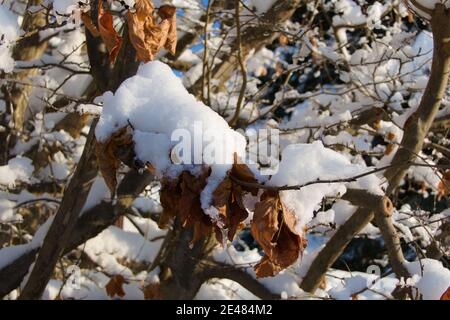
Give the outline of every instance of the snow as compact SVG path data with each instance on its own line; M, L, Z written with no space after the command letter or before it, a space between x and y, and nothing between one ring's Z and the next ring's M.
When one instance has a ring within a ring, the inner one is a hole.
M434 240L434 236L441 226L446 217L444 213L434 214L428 218L429 214L428 212L421 210L412 210L410 204L404 204L399 210L394 212L394 221L398 221L394 224L402 229L404 234L404 238L412 240L415 239L427 248ZM423 221L427 221L426 225Z
M137 197L133 202L133 207L134 207L143 212L150 213L158 213L162 212L162 207L155 199L147 197Z
M86 253L90 258L104 269L108 274L120 274L127 278L134 278L135 276L131 270L119 262L118 259L122 259L128 261L151 263L156 256L162 243L163 239L154 240L152 239L148 240L138 233L134 231L130 231L122 230L114 226L110 226L94 238L88 240L83 248ZM147 219L145 232L147 237L154 237L164 235L165 232L161 231L157 226L156 222ZM136 275L141 278L145 278L146 274Z
M67 282L61 290L63 283L59 280L50 280L43 294L42 300L54 300L60 291L60 299L65 300L73 299L80 300L115 300L119 299L128 300L143 300L144 296L140 281L136 281L133 279L125 279L129 283L124 283L122 287L125 293L125 296L120 298L117 296L113 297L109 297L106 291L105 287L111 278L102 273L97 271L81 270L81 274L77 278L78 287L70 286Z
M14 213L15 202L5 199L0 198L0 224L2 223L15 222L21 221L21 215L17 214Z
M439 300L442 295L450 286L450 270L444 267L441 262L436 260L430 259L421 259L420 261L416 261L408 264L407 267L409 272L419 276L421 278L415 283L415 287L417 287L424 300Z
M357 164L352 164L346 157L339 153L327 148L320 141L316 141L310 144L295 144L287 146L282 153L282 159L280 163L279 170L270 180L268 185L275 186L294 186L301 185L318 180L339 179L348 178L371 170ZM335 183L331 184L315 184L304 187L299 190L294 190L282 191L280 196L284 204L297 214L297 232L301 233L303 227L312 219L314 211L320 207L321 202L324 197L342 195L346 192L346 188L345 183ZM350 184L353 187L366 189L370 192L377 194L383 194L379 187L379 180L376 176L372 175L361 178L358 182Z
M11 50L14 43L19 35L19 27L18 20L17 16L4 5L0 4L0 20L1 22L0 37L3 37L0 40L0 71L5 71L3 72L9 73L13 71L14 65L14 61L11 55Z
M30 177L34 170L32 162L29 158L19 156L9 160L7 165L0 166L0 184L8 187L12 187L18 182L26 182L30 181Z
M77 7L77 0L53 0L53 7L56 12L62 14L71 12L73 9Z
M193 53L191 49L187 49L179 56L178 61L187 63L195 65L196 64L202 61L202 60L197 54Z
M352 0L338 0L335 4L336 11L341 14L333 17L333 26L346 25L356 25L365 23L366 19L362 12L360 7Z
M248 4L248 7L253 8L256 14L262 14L268 11L273 5L276 1L277 0L250 0Z
M194 299L197 300L259 300L259 298L254 295L246 289L236 282L228 279L212 279L202 285L199 290Z
M349 0L338 0L335 4L336 11L341 14L333 16L333 25L336 27L340 27L353 26L358 25L367 24L369 29L377 28L381 28L381 18L384 13L388 8L389 4L383 4L378 1L376 1L368 7L366 16L361 10L361 8L355 1Z
M245 137L230 128L225 120L215 112L187 92L181 81L166 64L157 61L141 65L136 75L124 81L115 93L108 92L103 95L104 104L103 111L96 129L96 138L104 142L113 132L130 124L134 129L133 135L137 157L144 163L151 163L159 176L175 177L185 170L189 170L193 174L197 175L202 165L209 165L212 171L207 185L202 194L202 208L207 209L211 204L211 194L226 175L234 160L235 153L239 156L244 155L245 147ZM185 147L181 152L179 147Z
M39 228L36 232L31 242L26 244L7 247L0 249L0 270L11 263L19 257L28 252L41 246L44 239L50 226L53 221L53 215L43 224Z
M390 298L390 294L396 287L399 282L395 277L385 277L381 278L376 275L359 272L348 272L340 270L329 270L327 278L327 291L331 298L339 300L348 300L352 299L363 300L383 300Z
M97 237L89 240L86 244L85 250L90 256L94 256L100 253L107 253L118 257L122 257L137 261L152 261L156 255L157 251L159 247L160 241L156 241L152 243L146 240L138 233L125 231L113 226L111 226L98 235ZM159 230L156 225L156 223L152 223L155 230Z
M358 208L350 204L350 202L343 200L339 199L333 204L332 209L333 209L335 214L334 215L335 220L334 222L339 226L344 224L351 216L357 209Z
M249 267L259 262L261 257L257 250L257 249L241 251L237 251L233 246L223 249L218 247L213 253L214 260L223 263L231 264L240 266L243 271L247 272L254 277L256 277L255 271ZM283 293L289 296L299 296L303 295L303 290L300 289L298 276L289 270L284 270L274 277L262 278L258 280L273 293L281 295Z
M81 215L98 204L102 201L106 199L110 196L110 192L103 178L101 177L96 177L96 178L91 188L85 203L82 210L81 211Z
M82 4L86 5L90 2L86 0L53 0L53 7L56 12L60 14L69 14L73 12L75 10L80 8L79 3L84 3Z

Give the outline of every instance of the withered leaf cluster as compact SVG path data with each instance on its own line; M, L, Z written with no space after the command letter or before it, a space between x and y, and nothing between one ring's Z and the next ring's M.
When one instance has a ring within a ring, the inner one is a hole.
M175 179L163 178L160 197L163 208L159 224L162 229L171 221L177 219L183 228L193 229L192 245L204 237L213 236L222 244L225 239L232 241L239 230L245 227L244 221L248 218L248 211L244 204L244 198L248 193L257 198L259 191L257 180L247 165L239 163L236 156L235 161L226 178L221 182L213 193L212 205L217 209L218 219L214 222L203 210L201 204L201 194L205 187L211 170L205 167L200 175L195 176L186 171ZM291 265L298 259L305 246L305 239L295 231L296 217L282 203L278 193L264 192L255 207L251 230L253 236L265 252L265 256L255 268L258 277L272 276ZM156 14L151 0L137 0L134 9L127 12L128 37L136 50L136 59L146 62L153 60L160 49L165 48L171 53L175 52L177 39L175 8L167 5L160 7ZM133 148L132 128L128 126L117 131L106 142L96 142L96 150L99 167L109 189L114 195L117 184L117 172L122 162L129 166L130 159L134 157ZM113 26L113 18L110 12L104 9L101 0L99 4L98 27L91 21L88 14L83 14L82 18L88 30L94 35L102 38L109 53L111 62L115 61L123 41Z
M154 16L154 8L150 0L137 0L135 6L136 12L129 11L127 15L129 37L137 53L137 59L141 61L146 62L153 60L156 55L163 47L173 54L175 53L177 41L176 18L176 10L173 6L165 5L161 6L157 13L160 19L159 24Z
M204 169L200 176L194 176L188 172L183 172L176 181L167 179L163 181L160 196L163 212L160 219L160 227L165 227L169 221L178 218L184 228L193 228L193 237L191 242L194 243L204 237L214 234L218 241L222 243L223 231L225 229L227 238L231 241L238 230L244 227L243 221L247 218L248 213L243 203L243 197L246 192L252 192L255 196L259 190L253 189L244 189L230 178L235 177L242 181L251 182L257 182L254 176L247 166L235 163L229 173L228 177L223 180L216 189L213 194L213 204L219 212L221 226L212 222L209 216L205 214L201 206L200 196L207 183L207 179L210 174L210 169Z
M211 170L205 168L199 176L195 176L185 170L176 180L163 179L160 194L160 200L163 207L163 211L160 218L159 225L163 229L171 220L178 218L183 228L193 228L193 237L190 243L194 243L202 238L210 234L213 230L213 226L207 215L205 215L201 207L200 194L205 187Z
M207 179L210 174L209 170L205 170L201 176L195 177L186 171L175 181L167 180L163 181L160 197L163 210L160 222L160 227L164 227L177 216L184 228L193 228L192 244L206 236L214 235L220 243L224 235L232 242L237 232L245 226L243 222L248 218L248 212L243 203L244 194L249 193L256 197L259 191L256 187L245 187L234 181L245 182L251 186L258 182L246 164L239 164L235 162L227 177L219 185L213 193L213 204L219 213L221 226L214 224L201 208L200 195L206 185ZM295 228L297 220L294 214L284 206L277 192L264 192L255 207L251 229L252 235L265 252L265 256L255 267L257 277L267 277L272 276L296 262L306 245L305 238L297 233Z
M235 162L225 178L213 192L212 204L217 210L219 216L218 221L213 221L203 210L201 203L201 194L207 184L207 180L211 173L211 168L204 167L201 174L195 176L187 171L182 172L176 179L170 178L164 178L161 182L160 199L163 211L160 217L159 226L163 228L176 218L184 229L193 229L192 245L204 237L213 236L222 244L225 239L232 241L239 230L245 227L244 221L248 218L248 211L244 204L244 198L247 193L255 197L259 195L258 183L254 175L247 165L239 163L235 156ZM306 244L305 238L296 231L296 216L282 202L278 192L265 191L256 204L251 225L251 232L254 238L264 250L265 255L255 267L256 275L260 277L274 276L282 270L295 263L303 251ZM129 150L134 150L131 127L127 126L117 131L104 143L97 142L96 149L99 167L107 185L113 194L117 184L117 172L122 162L129 166L134 154L130 154Z
M123 288L123 284L125 283L125 278L121 275L113 275L108 282L105 287L106 292L109 297L113 298L116 296L120 297L124 297L125 296L125 292Z
M134 145L131 127L127 126L115 132L107 141L103 142L96 141L95 150L99 169L105 181L105 182L112 194L114 194L117 186L117 172L121 163L121 153L123 154L125 150L134 150Z
M170 53L174 54L176 49L177 40L176 17L176 8L169 5L162 5L156 13L153 5L150 0L136 0L134 10L128 10L127 16L128 34L131 43L136 50L136 59L140 61L147 62L153 60L159 51L163 48L167 49ZM110 11L103 8L103 0L99 0L98 9L98 28L91 19L89 13L82 13L81 18L86 27L94 37L101 37L109 54L109 58L111 63L115 62L123 42L122 38L114 27L113 17Z
M237 231L243 227L243 221L247 219L248 213L243 203L243 197L246 192L250 193L254 196L256 196L259 190L255 188L246 188L233 181L232 177L239 181L242 181L250 183L256 183L257 181L248 167L244 164L239 164L235 158L235 162L230 171L228 177L223 180L216 189L213 194L213 204L219 211L220 220L224 223L223 229L228 231L226 233L228 240L232 241ZM217 232L216 234L219 241L222 242L222 232Z

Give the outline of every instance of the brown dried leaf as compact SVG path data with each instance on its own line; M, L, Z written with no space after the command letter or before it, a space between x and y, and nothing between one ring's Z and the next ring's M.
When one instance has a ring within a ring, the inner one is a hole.
M124 276L120 275L114 275L110 280L105 287L107 293L109 297L113 298L115 296L124 297L125 293L123 289L123 285L125 282Z
M175 182L165 179L161 183L160 198L160 202L163 208L163 211L161 215L159 220L158 225L160 229L166 228L169 222L177 216L178 210L178 206L179 200L181 196L181 190L179 187L178 181Z
M151 283L144 287L143 291L145 300L158 300L162 298L160 283Z
M153 16L154 8L149 0L138 0L136 3L136 13L128 11L128 20L129 36L132 44L136 50L137 59L141 61L146 62L153 60L159 51L164 47L173 54L175 53L177 40L176 21L176 9L168 5L162 5L158 12L161 20L158 24Z
M129 11L127 15L129 37L132 44L136 51L136 55L137 59L141 61L146 62L153 60L153 56L151 52L147 49L145 29L145 19L151 19L151 13L148 17L145 15L134 14ZM136 1L136 5L143 2L147 2L147 0Z
M170 52L173 56L176 52L177 40L176 16L176 8L172 6L168 5L164 5L160 7L159 12L158 12L163 21L169 21L169 28L167 34L166 41L164 41L164 48Z
M384 154L386 155L390 155L395 149L395 145L393 144L388 144L386 147Z
M251 184L255 184L256 186L257 182L258 182L253 173L246 164L240 162L239 158L238 160L236 153L233 166L231 170L230 175L237 180ZM243 190L250 192L252 195L256 196L257 194L259 189L256 187L246 186L242 186Z
M113 17L110 12L103 9L103 2L104 1L100 0L98 8L98 17L99 33L102 38L109 53L110 62L114 63L117 57L121 47L122 43L122 39L114 28L113 23Z
M159 9L158 13L161 18L164 19L169 19L174 16L176 12L176 8L174 6L168 5L162 5Z
M387 138L388 141L393 141L396 137L395 133L391 132L389 132L386 138Z
M234 237L238 230L242 229L245 225L243 222L247 219L248 215L248 213L246 209L241 205L237 202L232 202L229 208L229 213L227 218L228 230L228 238L231 242L234 238Z
M263 259L255 267L257 277L264 277L273 276L282 270L296 262L305 247L305 241L302 236L295 233L296 218L293 213L286 208L282 203L277 193L266 192L262 196L260 202L256 204L251 229L252 235L266 253Z
M81 19L85 25L85 26L94 37L99 37L100 35L100 33L98 29L93 22L89 14L85 12L84 11L81 15Z
M219 185L213 193L213 205L219 212L221 222L225 224L222 228L228 230L227 235L228 240L232 241L237 231L243 227L243 221L247 218L248 213L243 204L243 197L247 191L256 196L258 192L258 188L254 187L244 186L233 181L236 180L248 183L255 184L258 182L246 164L240 163L235 153L234 163L229 173L229 177L225 178ZM222 244L222 233L220 229L216 229L216 236L218 241Z
M418 298L418 294L417 289L409 285L402 285L398 284L392 292L391 294L394 299L399 300L413 300L416 298Z
M179 202L179 210L178 215L184 228L194 228L193 237L190 244L192 244L204 237L210 235L212 232L212 224L209 217L204 214L201 204L200 196L207 183L207 178L210 174L210 170L204 170L202 174L196 177L188 172L183 172L180 183L181 191L181 196Z
M135 13L138 17L139 19L144 20L149 16L152 16L154 9L153 3L149 0L136 0L134 8L135 8Z
M445 292L444 292L440 298L440 300L447 301L449 301L450 299L450 288L449 286Z
M212 233L213 229L213 227L210 219L202 212L204 211L196 211L201 213L201 216L199 216L199 220L195 222L194 227L194 231L190 244L192 245L196 243L198 241L208 236Z
M408 22L410 23L414 23L414 14L410 11L412 10L408 10Z
M438 200L439 200L443 197L448 194L450 194L450 170L447 170L443 175L440 182L439 181L438 190Z
M257 278L267 277L271 277L276 275L284 269L284 268L272 262L266 254L261 260L255 267Z
M221 220L224 224L222 228L227 230L227 236L228 240L232 241L237 231L243 227L243 221L248 217L248 212L242 204L242 198L244 193L240 186L232 182L230 178L225 178L219 185L213 193L213 205L218 209ZM217 227L216 230L216 239L221 243L223 242L221 230Z
M160 193L160 198L163 209L159 224L160 228L166 227L170 220L178 217L183 228L193 228L193 237L191 243L194 243L204 237L212 234L212 224L208 216L204 214L203 210L201 207L200 195L206 185L207 178L210 174L210 169L204 171L198 176L194 176L188 172L183 172L176 181L171 181L167 180L163 181Z
M118 155L121 149L132 149L133 142L132 133L129 127L125 127L115 132L105 143L96 141L95 150L99 169L106 183L112 194L114 195L117 184L117 171L120 166L120 161Z

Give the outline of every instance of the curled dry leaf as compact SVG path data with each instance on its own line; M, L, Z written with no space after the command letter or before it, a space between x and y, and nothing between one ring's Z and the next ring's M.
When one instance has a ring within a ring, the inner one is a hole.
M161 21L158 24L153 14L154 8L150 0L137 0L135 6L135 12L128 11L128 29L130 41L136 50L138 60L145 62L153 60L157 53L164 47L173 54L175 53L177 40L176 21L176 11L174 7L167 5L162 5L158 12Z
M257 183L258 182L253 173L246 164L243 163L242 164L235 153L234 158L234 163L230 172L230 176L231 176L237 180L256 185ZM259 188L255 187L242 186L243 190L250 192L255 197L258 193Z
M446 195L450 194L450 170L447 170L443 175L440 182L439 181L438 190L438 200L439 200Z
M219 213L220 221L222 225L216 229L216 236L218 241L222 244L223 238L222 230L226 231L228 240L232 241L238 229L242 228L241 223L247 218L248 214L246 209L242 204L243 191L240 187L232 182L230 178L225 178L219 185L213 193L213 204Z
M194 176L188 172L183 172L177 180L173 181L167 179L163 181L160 193L160 199L163 210L160 218L159 225L162 228L167 226L168 222L178 217L183 228L193 228L193 234L191 243L194 243L203 237L211 234L213 229L212 224L208 216L204 214L201 204L200 195L206 185L207 178L210 174L210 170L205 170L198 176Z
M85 25L85 26L94 37L99 37L100 35L100 33L98 29L93 22L89 14L85 12L84 11L81 15L81 19Z
M162 299L162 295L161 290L160 283L151 283L149 284L143 288L144 298L146 300L157 300Z
M179 204L179 215L183 228L193 228L194 231L191 243L195 243L203 237L212 233L212 224L208 216L204 214L201 204L200 196L207 183L207 178L210 174L210 170L204 170L202 174L196 177L185 171L181 176L180 184L181 188L181 196Z
M440 300L444 300L449 301L450 299L450 288L449 286L445 292L444 292L440 298Z
M158 226L162 229L166 228L170 221L174 219L177 215L179 208L179 201L181 197L181 189L179 185L179 180L173 181L169 179L164 179L161 181L160 198L160 202L163 209L159 219Z
M390 131L387 135L387 137L386 137L388 141L393 141L396 137L395 133L391 132Z
M113 23L113 18L112 14L108 11L104 10L103 6L103 2L104 1L100 0L98 8L98 23L99 27L98 28L100 35L102 38L109 53L110 62L114 63L117 57L121 47L122 43L122 39L114 28Z
M107 141L103 143L96 141L95 150L99 169L106 183L112 194L114 195L117 184L117 172L120 166L121 161L120 160L123 150L134 150L133 143L133 137L131 128L127 126L115 132Z
M296 219L293 213L286 208L282 203L278 193L266 192L261 197L261 201L256 204L251 229L252 235L266 253L262 259L255 267L257 277L266 277L273 276L289 266L296 262L305 247L306 243L305 239L300 235L295 232Z
M235 180L250 183L256 183L257 181L253 174L246 164L238 163L237 156L227 178L222 181L213 193L213 206L219 211L220 220L224 225L220 227L228 232L227 233L228 240L232 241L237 231L243 227L244 227L243 222L248 216L248 212L243 204L243 198L245 192L249 192L256 196L258 192L257 188L245 187L233 181ZM216 231L216 236L218 241L221 243L223 234L217 226Z
M390 144L387 145L384 153L385 155L389 155L392 154L392 153L395 149L396 145L390 143Z
M114 275L110 280L105 287L108 296L112 298L116 296L123 297L125 296L125 292L123 288L123 284L125 283L125 278L121 275Z
M164 48L172 54L176 53L177 38L176 17L176 8L172 6L168 5L164 5L160 7L159 12L158 12L163 21L168 21L169 27L167 34L166 40L164 42Z

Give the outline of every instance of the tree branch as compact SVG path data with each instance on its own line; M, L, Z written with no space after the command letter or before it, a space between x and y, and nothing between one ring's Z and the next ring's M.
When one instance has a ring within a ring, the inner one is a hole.
M257 51L267 44L273 41L278 33L274 28L288 20L304 0L278 0L273 5L264 15L259 21L258 25L249 26L242 31L241 38L242 47L241 48L242 60L245 60L250 51L254 49ZM212 69L212 78L218 80L220 88L229 79L232 73L236 70L236 66L239 64L237 56L232 53L236 52L238 47L236 39L231 45L231 53L229 52L220 56L221 63L216 66ZM192 93L200 93L203 80L201 76L189 89Z
M318 288L323 277L327 271L339 257L356 234L357 234L371 221L376 213L380 213L384 215L390 214L393 210L393 206L390 200L386 197L375 195L363 190L349 189L342 198L350 202L354 205L358 207L357 211L341 226L331 238L320 252L311 265L300 286L305 291L313 293Z
M111 202L102 202L82 214L78 219L64 249L63 254L68 253L95 236L114 223L120 215L122 215L131 204L134 198L142 192L145 188L154 178L148 171L141 174L133 170L127 173L119 185L117 193L119 200L115 204ZM37 248L26 252L17 258L11 263L0 270L0 298L7 294L19 286L23 278L27 273L34 260L39 249Z
M234 281L238 283L253 294L258 297L264 300L276 300L280 299L280 295L272 293L272 292L243 269L239 269L234 266L223 264L214 263L210 263L202 270L201 276L204 282L212 278L227 279Z
M41 296L51 276L58 259L66 246L86 199L93 181L97 173L96 159L94 149L95 129L98 119L94 119L91 125L90 132L86 142L84 150L73 176L65 192L60 206L53 222L48 231L28 280L24 287L19 299L39 299ZM131 45L127 36L125 38L118 60L121 62L116 64L107 86L111 90L116 90L123 81L130 76L136 73L138 65L135 59L135 51L130 49ZM91 7L95 7L98 1L94 0ZM97 20L95 16L93 21Z
M442 4L438 3L432 13L431 24L433 35L434 46L432 68L428 83L419 106L417 110L406 120L404 127L404 134L400 146L391 163L396 166L386 170L385 175L389 183L387 191L388 195L392 194L402 181L415 157L422 149L424 141L429 131L438 112L448 84L448 78L450 71L450 25L449 10Z

